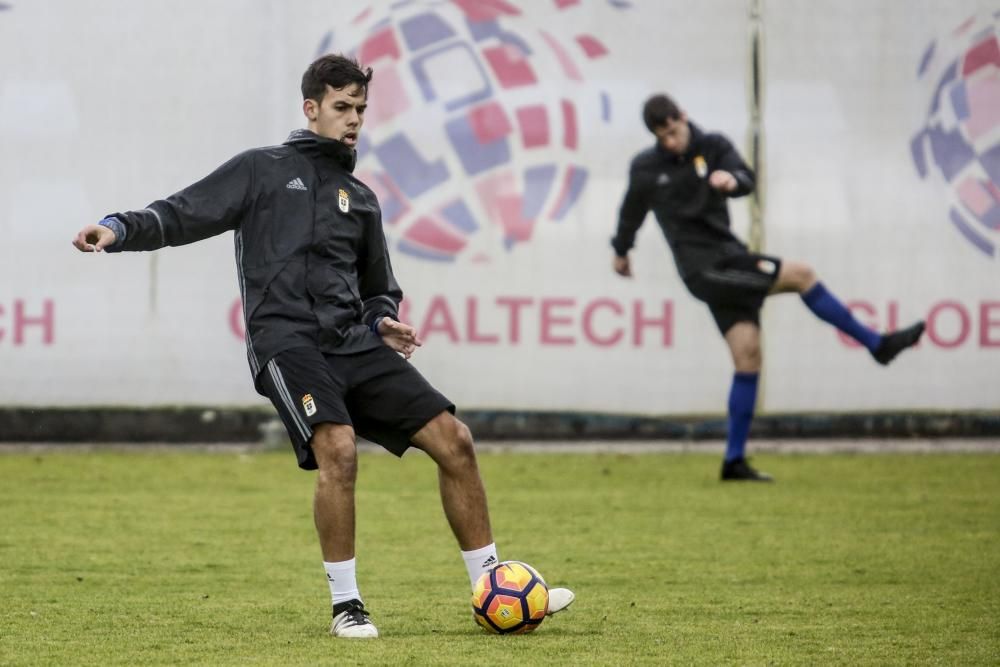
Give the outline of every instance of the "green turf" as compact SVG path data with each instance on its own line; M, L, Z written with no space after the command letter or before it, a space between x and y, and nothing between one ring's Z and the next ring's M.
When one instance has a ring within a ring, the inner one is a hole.
M63 665L568 664L999 664L1000 652L1000 455L767 455L757 461L781 480L775 485L719 484L716 457L698 454L593 455L489 454L481 456L501 557L526 560L551 581L575 588L579 599L567 613L547 620L533 636L488 637L471 620L465 571L438 504L435 469L424 455L362 455L359 485L359 582L383 637L375 642L336 640L327 635L329 597L311 519L312 473L301 473L287 453L61 452L0 455L0 665Z

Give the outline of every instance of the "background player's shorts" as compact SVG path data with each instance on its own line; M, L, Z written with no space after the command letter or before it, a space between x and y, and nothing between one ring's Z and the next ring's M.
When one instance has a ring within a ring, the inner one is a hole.
M724 257L708 268L686 279L686 287L695 297L707 304L720 332L724 335L737 322L750 322L759 325L759 312L780 271L781 259L773 256L749 253Z
M310 443L314 425L323 422L351 425L357 434L399 456L409 447L411 438L432 419L445 410L455 413L455 406L441 394L407 361L386 345L375 349L351 355L329 355L309 347L295 348L277 354L262 370L259 382L264 394L271 400L289 434L301 468L314 471L317 465Z

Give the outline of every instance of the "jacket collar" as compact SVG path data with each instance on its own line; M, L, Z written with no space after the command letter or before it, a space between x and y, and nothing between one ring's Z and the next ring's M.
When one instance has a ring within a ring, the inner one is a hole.
M293 130L284 144L294 147L307 156L333 159L336 163L348 172L353 172L357 157L356 151L340 141L319 136L311 131L304 129Z

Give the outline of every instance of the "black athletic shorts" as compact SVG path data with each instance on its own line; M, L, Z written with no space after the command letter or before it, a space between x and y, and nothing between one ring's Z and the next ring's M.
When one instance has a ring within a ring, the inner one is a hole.
M759 312L777 277L781 266L781 258L760 254L746 253L724 257L706 269L688 278L685 283L691 294L707 304L720 332L724 335L737 322L751 322L759 326Z
M436 416L446 410L454 413L456 407L441 394L406 360L386 345L376 349L349 355L329 355L308 347L295 348L279 353L261 370L260 385L277 410L293 444L300 469L317 470L317 464L310 445L314 425L325 422L352 426L357 434L399 456L409 447L412 436Z

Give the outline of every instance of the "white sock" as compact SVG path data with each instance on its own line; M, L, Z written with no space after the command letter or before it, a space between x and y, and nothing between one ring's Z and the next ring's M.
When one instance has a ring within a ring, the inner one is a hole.
M482 574L488 571L499 563L495 542L474 551L461 551L464 560L470 580L471 586L474 587L477 581Z
M356 560L353 558L347 561L335 562L323 562L330 588L333 605L350 600L355 599L363 602L356 583Z

